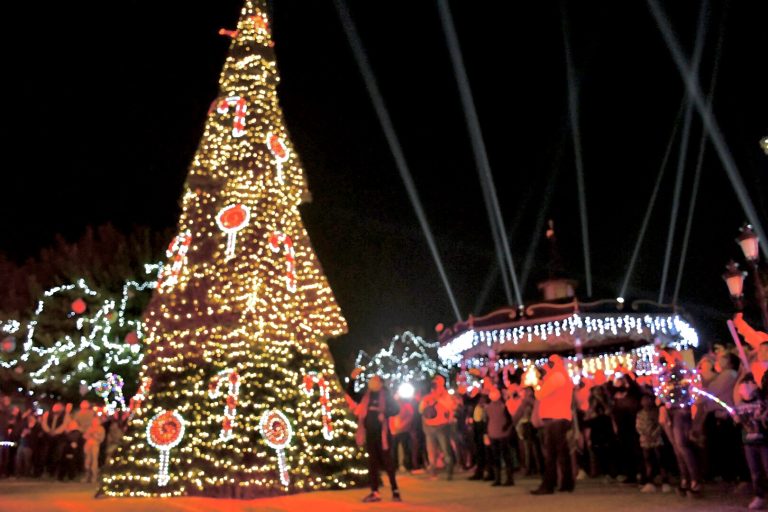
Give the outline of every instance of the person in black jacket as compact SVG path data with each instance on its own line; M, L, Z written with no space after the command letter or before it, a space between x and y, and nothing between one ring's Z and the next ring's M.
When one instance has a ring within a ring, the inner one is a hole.
M371 502L382 501L378 491L381 482L380 471L385 470L388 476L394 501L402 501L395 477L395 470L391 457L392 438L388 428L389 418L398 414L400 408L392 395L385 386L381 378L377 376L371 378L364 392L356 393L353 388L353 383L360 371L356 370L349 381L348 394L355 403L354 411L358 419L358 430L356 434L358 445L365 446L368 456L370 485L371 491L362 502Z

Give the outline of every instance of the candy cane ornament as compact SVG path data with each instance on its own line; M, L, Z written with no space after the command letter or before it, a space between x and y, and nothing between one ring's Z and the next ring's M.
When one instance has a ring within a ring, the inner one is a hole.
M323 426L322 431L323 437L327 440L333 440L333 426L329 404L330 399L328 383L322 374L318 374L315 372L309 372L304 377L304 391L307 396L311 396L315 384L318 387L319 399L321 407L322 422Z
M224 369L212 378L209 385L209 398L216 399L222 395L222 388L225 382L228 384L228 389L225 404L221 429L218 441L225 442L233 438L233 427L235 426L236 408L238 400L240 381L239 375L235 369Z
M166 251L166 255L169 259L169 263L164 267L158 281L158 287L171 287L175 285L187 260L187 253L191 244L192 239L190 231L186 230L173 238Z
M283 163L287 161L289 157L289 151L282 138L272 132L268 132L266 138L266 144L275 159L275 163L277 170L276 176L279 183L283 185L284 181L282 169Z
M286 269L284 276L288 291L292 293L296 292L296 268L295 253L292 238L281 232L274 232L270 235L269 242L270 247L273 252L279 252L283 248L285 253Z
M141 408L142 404L150 390L152 382L152 378L146 376L141 378L141 384L137 392L131 399L129 403L130 416L136 415L140 416L142 412Z
M235 106L235 113L233 122L232 137L240 137L244 135L245 131L247 108L247 103L245 99L239 96L230 96L218 102L217 108L217 112L221 114L227 114L231 107Z

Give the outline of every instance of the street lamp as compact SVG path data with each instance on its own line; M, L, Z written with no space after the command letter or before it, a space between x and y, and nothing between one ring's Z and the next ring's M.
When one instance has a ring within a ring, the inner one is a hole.
M728 288L730 295L736 306L737 310L741 311L743 308L742 301L744 280L747 273L739 269L739 264L732 260L726 265L726 271L722 276Z
M762 148L766 155L768 155L768 136L761 138L760 144Z
M749 265L754 280L755 292L759 307L761 311L764 329L768 329L768 307L766 304L766 298L759 272L758 266L759 254L759 239L757 235L750 224L745 224L741 229L736 241L741 248L745 258Z

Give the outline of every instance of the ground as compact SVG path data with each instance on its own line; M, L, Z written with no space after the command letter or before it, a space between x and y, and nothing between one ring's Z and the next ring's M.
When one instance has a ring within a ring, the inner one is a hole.
M94 499L95 485L75 483L61 483L50 480L36 480L0 481L0 511L17 512L73 512L176 511L291 512L339 512L393 510L421 512L524 511L590 512L661 511L667 512L712 510L723 511L744 510L750 499L750 495L727 493L724 486L715 484L705 487L704 495L701 499L681 498L674 494L640 494L636 487L604 483L599 480L579 481L575 492L548 496L531 496L528 491L536 487L538 480L519 479L515 487L491 488L487 482L466 481L467 474L459 474L454 481L431 481L424 476L402 475L399 480L404 500L401 504L390 501L389 489L383 488L383 502L365 505L359 501L367 492L363 489L309 493L284 497L245 501L201 498L180 498L162 499L126 498Z

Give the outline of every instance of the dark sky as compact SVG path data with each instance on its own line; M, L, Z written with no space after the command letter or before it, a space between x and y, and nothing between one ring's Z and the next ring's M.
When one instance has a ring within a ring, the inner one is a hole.
M182 185L215 90L229 41L216 31L235 26L240 1L129 0L122 2L17 3L5 33L6 104L3 237L0 249L18 259L32 256L57 233L76 238L87 225L110 221L124 229L136 224L163 230L175 224ZM273 8L273 29L282 81L279 92L290 133L304 163L315 202L302 208L306 225L349 324L351 333L330 345L340 364L346 366L359 348L373 348L405 326L431 331L436 322L453 323L453 314L356 67L331 0L279 0ZM450 2L518 270L536 237L542 241L544 232L533 232L538 218L554 218L566 268L584 284L573 149L568 126L567 94L559 2ZM595 298L617 296L683 92L683 85L644 1L626 2L594 1L569 4L568 16L577 75ZM498 279L483 302L477 300L496 259L467 132L435 2L353 0L349 4L391 113L463 315L486 312L506 303ZM768 225L768 161L757 141L768 133L768 75L766 63L768 4L759 1L715 2L709 16L701 73L705 89L709 83L719 29L725 31L713 109L764 225ZM745 218L711 145L707 152L680 301L712 340L731 308L720 274L727 259L741 256L733 239ZM677 153L675 149L627 297L657 298L667 232ZM678 36L690 54L700 0L664 2ZM682 231L702 125L694 120L678 230ZM545 273L546 244L540 243L524 295L530 301L536 298L535 281ZM671 283L676 275L680 234L674 247Z

